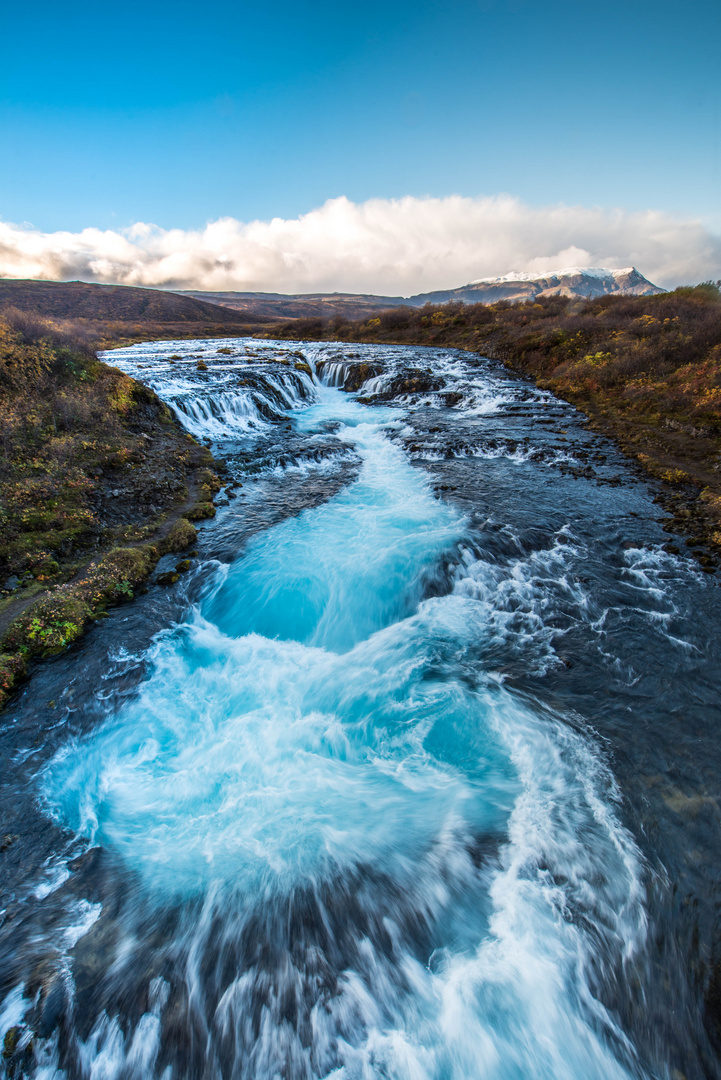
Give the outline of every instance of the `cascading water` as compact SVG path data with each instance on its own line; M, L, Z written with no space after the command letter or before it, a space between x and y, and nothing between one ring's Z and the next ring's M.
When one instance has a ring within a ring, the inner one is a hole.
M550 542L530 542L533 525L520 514L499 532L473 505L439 501L430 476L410 459L426 460L407 411L361 404L338 388L349 372L325 354L324 383L277 361L278 345L253 342L252 369L234 357L207 374L163 366L163 346L138 346L117 355L128 371L157 357L149 379L193 432L211 434L230 457L266 460L273 419L256 409L259 396L293 422L294 459L316 469L307 447L329 447L330 462L353 461L353 473L333 495L244 538L226 561L208 559L177 625L159 632L142 654L136 684L102 722L68 731L34 775L34 791L67 847L33 895L45 918L51 974L11 985L3 1020L29 1042L32 1016L40 1016L23 1066L32 1077L175 1078L466 1080L470 1078L584 1080L661 1075L666 1051L649 1038L642 1049L634 1039L634 1016L649 988L649 888L654 872L621 816L621 795L600 744L580 711L534 691L562 666L563 643L580 632L608 656L618 610L649 611L670 648L677 611L656 584L661 559L634 548L614 582L619 607L598 605L589 564L583 579L574 571L588 555L576 521L553 524ZM508 416L529 409L516 387L492 371L468 385L468 416L477 417L483 401L506 402ZM505 469L546 469L566 460L559 450L518 455L517 444L505 448ZM455 468L499 467L504 448L497 437L488 454L445 455ZM251 513L253 493L227 509L228 522ZM447 377L468 378L456 357L440 358ZM392 371L404 350L389 350L380 356ZM53 992L58 997L54 1024L46 1016Z

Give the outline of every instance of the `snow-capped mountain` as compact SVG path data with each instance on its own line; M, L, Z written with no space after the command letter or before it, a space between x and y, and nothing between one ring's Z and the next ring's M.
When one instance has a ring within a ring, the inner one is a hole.
M666 291L649 281L633 267L618 269L583 267L571 267L540 274L526 273L511 273L501 277L480 279L459 288L416 295L407 301L416 306L426 303L443 303L454 300L459 300L465 303L492 303L499 300L519 301L554 295L589 298L607 294L636 295L653 295Z

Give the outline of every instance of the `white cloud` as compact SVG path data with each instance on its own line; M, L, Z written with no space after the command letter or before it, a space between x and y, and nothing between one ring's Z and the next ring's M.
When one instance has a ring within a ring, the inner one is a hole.
M198 230L164 229L141 222L121 231L86 228L79 232L42 233L32 228L0 222L0 277L75 279L133 285L214 290L249 290L286 292L353 291L404 295L465 284L470 280L517 271L540 271L572 265L620 267L634 265L651 280L667 287L721 277L721 238L710 233L701 222L656 211L631 212L559 205L541 208L528 206L511 196L375 199L359 204L339 197L296 219L244 222L225 217Z

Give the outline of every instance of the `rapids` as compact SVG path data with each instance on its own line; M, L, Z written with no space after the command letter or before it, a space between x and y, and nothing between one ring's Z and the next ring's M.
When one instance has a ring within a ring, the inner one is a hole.
M154 387L196 437L206 438L227 464L218 517L203 528L194 570L173 591L152 588L39 673L6 716L2 750L8 769L0 805L6 834L0 1036L9 1031L3 1072L32 1078L319 1080L583 1080L718 1075L715 992L719 817L714 776L719 691L717 585L688 559L669 553L646 484L567 407L488 362L444 351L304 344L241 341L146 344L110 353L111 361ZM372 404L406 370L432 370L444 386ZM361 359L375 369L355 396L342 389Z

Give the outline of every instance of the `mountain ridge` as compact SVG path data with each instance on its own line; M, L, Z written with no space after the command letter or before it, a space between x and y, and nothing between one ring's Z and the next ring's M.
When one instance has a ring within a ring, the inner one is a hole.
M221 306L267 318L332 317L360 318L386 308L401 306L422 307L427 303L438 304L453 302L490 304L503 300L521 302L543 296L567 296L588 299L603 295L625 295L646 296L659 294L665 291L648 280L634 267L619 268L572 267L542 274L512 273L502 277L479 279L457 288L416 294L406 297L342 292L283 294L279 293L184 290L179 294Z

